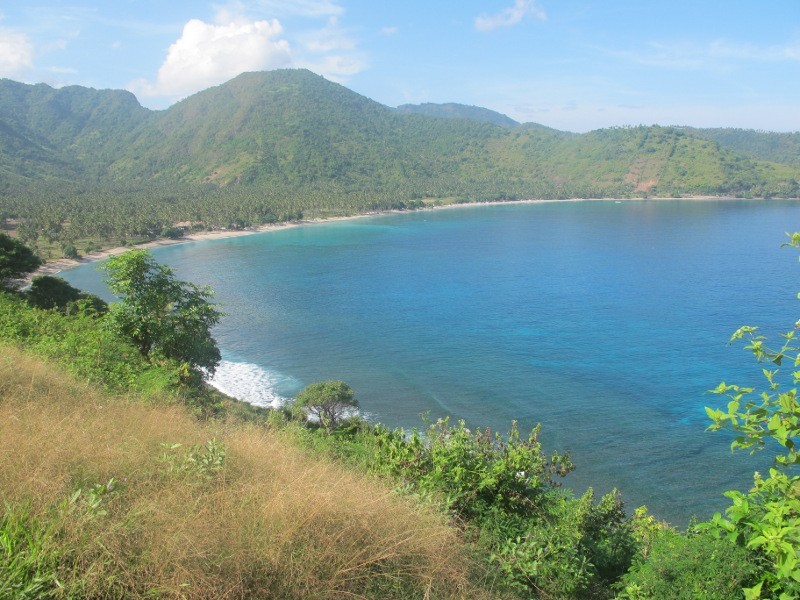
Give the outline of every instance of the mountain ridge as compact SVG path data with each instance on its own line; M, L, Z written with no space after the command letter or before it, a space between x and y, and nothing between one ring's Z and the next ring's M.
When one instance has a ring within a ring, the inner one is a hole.
M0 143L3 147L1 170L18 178L45 175L101 182L147 178L181 183L292 184L337 180L346 184L385 184L394 179L443 177L459 182L479 170L486 176L510 175L512 179L531 181L532 176L556 186L568 180L583 187L607 188L609 184L632 185L631 192L647 191L640 181L633 182L637 170L662 170L652 181L675 183L664 161L653 162L640 133L647 130L655 137L668 130L685 135L691 153L715 153L701 142L715 142L722 153L734 151L748 160L800 166L800 156L792 157L794 147L800 148L800 134L765 134L740 130L735 141L709 130L684 127L609 128L578 135L532 123L521 124L492 110L452 103L407 105L392 109L304 69L244 73L225 83L194 94L163 111L144 109L130 92L69 86L57 90L43 84L30 85L0 80ZM623 158L614 166L615 176L609 178L602 163L615 154ZM573 159L585 166L579 178L564 165ZM762 149L749 152L741 138L755 139ZM771 151L762 148L770 139L788 149ZM610 152L598 152L597 144L614 145ZM713 184L700 191L686 186L685 192L710 192ZM625 148L635 137L639 152ZM548 149L555 159L547 159L540 150ZM607 156L599 162L590 159L599 153ZM12 158L26 157L24 166ZM719 162L715 155L708 164Z
M420 202L459 202L539 198L687 196L800 197L800 134L767 134L737 130L733 135L715 130L653 126L607 128L580 134L556 130L536 123L497 124L495 111L453 104L404 112L381 104L308 70L282 70L244 73L223 84L208 88L158 112L142 107L130 92L73 87L57 89L0 79L0 217L26 221L29 239L86 236L95 231L148 237L175 222L202 222L210 226L254 225L306 215L329 216L412 206ZM80 233L62 233L67 226Z
M467 105L456 103L424 103L420 104L401 104L395 109L399 112L407 114L424 114L429 116L453 119L463 119L480 121L503 126L513 127L521 124L506 115L483 107Z

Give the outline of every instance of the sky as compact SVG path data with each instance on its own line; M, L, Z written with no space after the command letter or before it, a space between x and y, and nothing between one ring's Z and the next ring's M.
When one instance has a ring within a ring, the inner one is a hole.
M248 71L304 67L389 107L406 103L453 102L490 108L521 122L535 122L563 130L581 132L612 126L661 124L787 131L800 131L800 0L401 0L220 0L216 2L177 0L0 0L0 76L22 82L131 90L148 109L164 109L183 98Z

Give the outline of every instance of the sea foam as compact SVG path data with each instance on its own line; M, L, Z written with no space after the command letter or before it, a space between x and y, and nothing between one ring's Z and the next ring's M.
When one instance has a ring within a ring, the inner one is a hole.
M268 371L255 364L243 362L237 362L222 360L218 366L213 377L209 378L208 383L223 393L230 396L257 406L277 408L290 400L276 391L279 383L285 382L286 378L276 373Z

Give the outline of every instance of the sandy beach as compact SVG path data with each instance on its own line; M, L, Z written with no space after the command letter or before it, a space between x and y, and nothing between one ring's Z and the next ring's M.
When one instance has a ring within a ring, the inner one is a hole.
M402 213L409 211L387 210L348 216L314 219L265 225L238 230L222 229L189 233L178 239L161 238L133 246L122 246L84 255L77 259L69 259L65 258L49 261L31 274L26 283L36 276L53 275L80 265L97 262L132 249L147 249L213 239L221 239L311 225L321 223L356 219L386 214ZM535 199L456 203L437 205L415 210L438 210L496 205L594 201L639 201L643 198L616 199L612 198L572 198L568 199ZM712 196L696 196L684 198L650 198L650 200L718 200L723 198Z
M46 262L30 276L54 275L77 266L94 262L98 262L133 249L148 249L211 239L220 239L245 235L297 226L303 223L289 223L277 225L267 225L256 228L251 228L243 230L221 230L194 232L177 239L158 239L134 246L122 246L87 254L77 259L63 258Z

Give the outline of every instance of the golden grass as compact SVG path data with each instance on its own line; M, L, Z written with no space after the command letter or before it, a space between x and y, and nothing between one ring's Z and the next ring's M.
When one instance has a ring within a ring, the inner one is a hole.
M283 435L259 427L199 423L177 407L145 406L103 394L52 370L51 366L11 348L0 346L0 495L10 507L29 504L32 514L56 524L52 551L59 556L58 578L64 585L59 594L69 597L261 598L446 598L487 597L470 582L471 562L456 532L445 524L442 515L395 494L387 488L332 463L309 455ZM191 448L217 438L227 451L221 470L198 467L185 456L203 457L203 448L192 453ZM92 485L107 483L113 476L118 485L93 505ZM162 445L182 444L171 450Z

